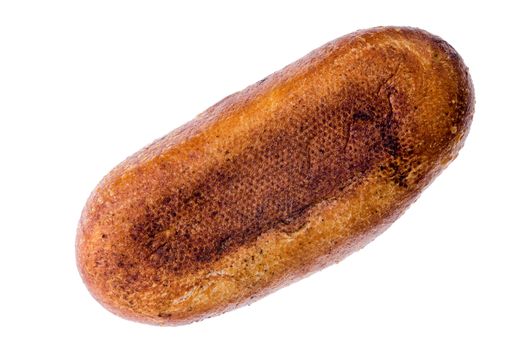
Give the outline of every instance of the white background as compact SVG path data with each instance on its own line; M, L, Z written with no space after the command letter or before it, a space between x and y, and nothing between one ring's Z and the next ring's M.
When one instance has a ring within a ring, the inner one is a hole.
M525 349L525 251L523 162L525 147L523 10L505 0L487 4L439 1L407 3L396 1L287 2L105 1L0 1L0 323L0 349L169 349L282 349L398 349ZM415 25L443 37L456 48L469 66L476 90L476 112L471 132L458 159L442 174L400 220L373 243L345 260L245 308L187 326L173 328L149 326L126 321L107 312L89 295L76 270L74 251L75 230L84 201L102 176L127 156L185 122L225 96L259 80L328 41L354 30L380 25Z

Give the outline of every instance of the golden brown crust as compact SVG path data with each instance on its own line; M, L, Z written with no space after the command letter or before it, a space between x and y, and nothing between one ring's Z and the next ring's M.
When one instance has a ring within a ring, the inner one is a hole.
M108 174L93 192L82 214L77 235L77 260L80 273L93 296L110 310L128 319L157 324L183 324L221 313L249 302L339 260L363 246L390 225L457 154L467 133L473 115L474 95L468 71L458 54L444 41L421 30L410 28L386 27L360 31L332 41L289 66L240 92L227 97L191 121L127 159Z

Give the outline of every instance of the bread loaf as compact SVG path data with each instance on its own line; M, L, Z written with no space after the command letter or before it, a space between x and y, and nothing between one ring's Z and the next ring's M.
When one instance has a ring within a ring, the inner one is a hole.
M82 214L77 233L76 249L79 272L92 295L109 310L128 319L155 324L178 325L206 318L252 302L281 287L340 260L368 243L389 226L418 196L421 192L456 156L467 134L474 108L474 92L467 68L455 50L443 40L419 29L396 27L380 27L356 32L327 43L294 63L243 90L225 98L189 122L131 156L111 171L93 191Z

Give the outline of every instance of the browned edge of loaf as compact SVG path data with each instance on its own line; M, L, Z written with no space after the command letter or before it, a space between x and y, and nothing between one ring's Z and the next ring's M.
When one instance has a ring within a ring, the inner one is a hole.
M242 91L225 98L194 119L125 160L104 178L90 196L79 223L76 246L78 270L92 295L109 310L127 319L154 324L179 325L215 315L251 302L277 289L339 260L368 243L391 224L458 153L468 132L474 110L474 92L467 68L455 50L440 38L418 29L399 27L381 27L355 32L330 42L301 59Z

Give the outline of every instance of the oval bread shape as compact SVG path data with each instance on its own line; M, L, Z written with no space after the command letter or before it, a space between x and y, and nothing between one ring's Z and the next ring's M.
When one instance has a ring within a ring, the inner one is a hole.
M127 159L108 174L92 193L83 211L77 233L76 252L79 271L91 294L109 310L127 319L154 324L178 325L206 318L246 304L343 258L372 240L392 223L457 154L464 141L473 115L474 92L467 68L455 50L441 39L419 29L396 27L382 27L355 32L330 42L290 65L240 92L230 95L187 123Z

